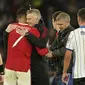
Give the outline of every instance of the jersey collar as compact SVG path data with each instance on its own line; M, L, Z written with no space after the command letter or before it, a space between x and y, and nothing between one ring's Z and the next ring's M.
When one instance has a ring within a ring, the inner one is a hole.
M80 26L80 28L85 28L85 26Z

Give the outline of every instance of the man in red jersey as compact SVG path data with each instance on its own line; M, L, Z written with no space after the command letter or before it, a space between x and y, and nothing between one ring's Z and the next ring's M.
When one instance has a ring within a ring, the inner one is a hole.
M19 37L21 37L21 35L19 35L16 31L17 28L23 29L23 27L27 29L28 30L37 37L41 36L40 35L39 32L35 29L31 27L26 24L25 23L26 17L25 19L26 15L26 10L24 9L19 9L17 13L17 15L18 23L14 23L9 25L6 30L6 32L8 32L9 33L8 40L7 54L7 58L5 68L4 84L5 85L17 85L15 84L22 85L20 84L25 85L31 85L30 78L31 78L30 75L30 58L32 50L32 46L27 40L25 37L22 37L22 38L18 44L14 46L14 44ZM8 29L11 28L9 29L13 28L10 32Z
M38 30L33 27L28 26L30 25L25 24L26 18L25 19L26 15L25 17L26 13L26 10L22 9L19 9L17 13L18 23L16 23L10 24L6 30L6 32L10 33L9 34L8 41L8 48L7 57L5 69L5 72L4 85L16 85L17 82L18 85L22 85L20 84L25 85L23 84L28 85L30 85L30 58L32 51L32 46L30 42L28 42L26 38L22 35L22 36L18 33L19 29L25 29L25 31L30 33L36 36L37 37L41 36L40 35L38 31ZM44 56L47 52L48 54L48 49L45 48L41 49L37 47L36 48L37 52L42 56Z

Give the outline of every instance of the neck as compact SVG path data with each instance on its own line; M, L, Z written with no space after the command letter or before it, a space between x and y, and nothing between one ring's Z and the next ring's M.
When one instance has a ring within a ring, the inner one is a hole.
M80 26L85 26L85 23L81 23Z
M28 25L25 23L19 22L19 24L24 25Z
M23 21L19 21L19 23L21 23L25 24L27 23Z

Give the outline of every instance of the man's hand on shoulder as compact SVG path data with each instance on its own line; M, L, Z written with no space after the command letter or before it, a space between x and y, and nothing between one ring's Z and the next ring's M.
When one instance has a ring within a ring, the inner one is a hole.
M23 36L26 36L24 35L28 33L30 29L29 30L25 28L21 29L18 29L17 27L16 31L17 33Z
M5 31L8 33L15 29L17 25L11 24L10 23Z

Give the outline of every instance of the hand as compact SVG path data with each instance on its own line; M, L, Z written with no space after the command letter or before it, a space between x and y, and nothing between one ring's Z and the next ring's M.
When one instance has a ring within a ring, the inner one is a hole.
M29 30L25 28L22 29L18 28L16 30L17 33L23 36L25 36L25 35Z
M49 52L45 55L49 58L52 58L53 56L53 52L49 50Z
M6 30L7 33L8 31L8 33L15 29L17 26L12 24L9 24Z
M62 76L62 81L65 83L67 83L68 79L68 74L67 73L63 73Z

